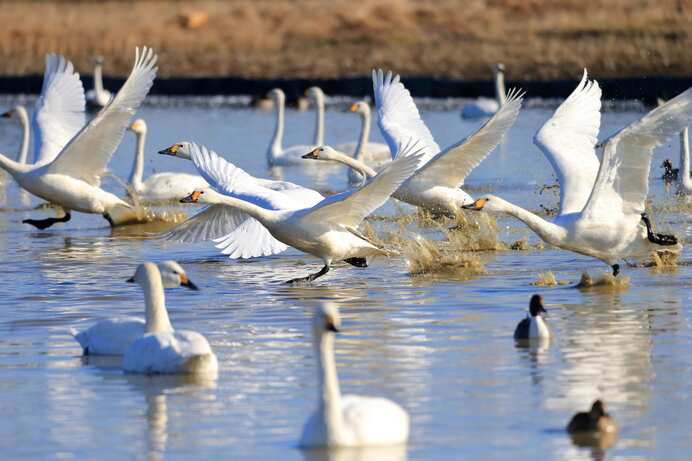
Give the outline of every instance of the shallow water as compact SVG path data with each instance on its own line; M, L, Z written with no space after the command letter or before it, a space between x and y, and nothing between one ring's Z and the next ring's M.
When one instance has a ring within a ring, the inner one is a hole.
M340 264L312 285L289 287L279 282L319 269L319 260L293 250L271 257L236 262L218 254L212 244L184 245L161 241L155 233L161 226L109 228L103 218L75 213L71 222L38 232L21 223L22 218L47 216L54 212L29 210L41 201L23 194L5 178L0 207L21 210L0 212L0 271L4 289L0 325L0 453L7 459L307 459L606 459L623 458L687 459L692 448L690 432L692 365L692 266L690 213L662 188L660 161L670 156L677 165L677 142L656 151L650 180L652 217L659 229L670 229L688 243L674 268L622 267L627 286L602 285L577 289L584 268L597 277L609 269L597 260L560 250L535 248L539 240L517 221L498 217L499 239L507 244L528 238L525 250L476 252L482 266L409 276L405 258L373 259L367 270ZM106 316L140 315L144 304L139 287L124 283L140 261L177 259L201 290L167 289L167 304L174 327L202 331L219 357L220 374L214 383L176 377L123 375L116 358L84 358L68 327L83 328ZM400 403L412 415L409 446L383 450L303 452L295 447L303 424L316 402L316 376L308 321L315 304L330 298L341 305L343 327L335 345L343 392L386 396ZM272 112L224 107L144 106L138 114L149 123L147 174L156 171L190 171L190 163L152 153L181 140L200 141L254 174L265 176L264 152L272 130ZM539 187L555 182L550 165L530 141L534 131L552 112L548 109L523 110L507 141L471 174L467 182L469 191L490 191L531 210L555 206L557 198ZM595 398L603 398L622 427L614 446L606 450L575 446L563 430L573 411L586 409ZM511 336L533 293L542 293L548 307L548 321L557 335L547 347L517 347ZM387 203L370 222L378 238L396 230L404 240L419 234L446 251L444 231L410 222L403 229L390 217L413 212L409 206ZM275 171L273 175L332 192L346 187L346 170L321 164ZM460 121L455 111L421 111L441 146L467 134L477 123ZM327 113L327 142L336 143L355 139L360 121L332 107ZM311 113L288 111L285 145L305 143L312 137ZM133 133L128 133L110 165L116 177L127 178L134 146ZM640 116L638 112L606 112L603 117L602 138ZM6 120L0 124L0 151L13 154L19 141L19 128ZM547 271L568 285L534 286ZM124 193L116 180L105 179L106 189ZM176 211L194 213L195 207L175 207Z

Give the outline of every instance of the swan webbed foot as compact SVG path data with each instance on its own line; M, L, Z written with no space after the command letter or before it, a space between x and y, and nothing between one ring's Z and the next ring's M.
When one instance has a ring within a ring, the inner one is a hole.
M284 283L288 284L303 283L308 283L326 274L329 270L329 266L325 265L321 270L315 273L309 275L305 277L296 278L289 280Z
M620 273L620 265L616 263L611 266L614 278L615 277Z
M64 216L60 218L53 218L53 217L40 220L28 219L23 220L22 223L26 223L32 225L41 230L47 229L56 223L67 222L72 218L69 212L65 212Z
M367 264L366 258L352 257L354 258L349 258L344 260L344 262L346 262L351 265L357 267L368 267Z
M642 213L641 218L645 225L647 230L647 236L648 240L654 243L664 246L669 246L678 244L678 239L672 235L662 234L653 232L653 230L649 219L647 213Z

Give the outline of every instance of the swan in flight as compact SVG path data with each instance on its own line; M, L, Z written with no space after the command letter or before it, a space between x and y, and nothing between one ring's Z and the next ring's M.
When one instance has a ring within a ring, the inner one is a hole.
M133 165L127 185L133 190L139 199L148 202L159 202L173 200L178 200L195 190L202 189L210 186L203 178L197 175L182 173L165 172L155 174L142 181L144 162L144 148L146 140L147 126L143 119L137 119L127 128L136 134L137 140Z
M113 96L110 91L104 89L102 79L103 56L97 55L92 59L93 69L93 84L94 88L86 92L86 100L87 106L90 111L97 111L106 106L110 101Z
M409 415L400 405L386 398L355 395L341 395L334 354L334 334L340 331L340 317L337 305L326 302L316 309L312 322L313 340L317 362L319 389L316 409L305 423L299 444L301 448L324 447L358 447L401 444L407 443L409 433Z
M84 355L123 355L129 344L146 333L146 324L143 318L129 317L116 317L104 319L87 329L79 332L71 327L70 332L82 348ZM188 279L184 270L176 261L167 260L156 264L160 273L160 277L164 288L184 286L194 290L198 289L196 285Z
M123 371L133 373L196 373L210 375L216 375L218 368L217 359L205 337L195 331L185 330L174 330L171 325L165 305L162 276L156 264L146 261L138 267L133 277L127 281L141 285L145 298L146 330L145 334L131 342L125 351L123 359Z
M391 164L376 176L359 187L324 199L312 207L275 210L256 204L264 198L274 200L286 200L285 196L267 188L259 186L253 178L204 147L200 148L191 143L192 159L202 176L222 193L209 189L205 191L197 191L181 201L198 203L223 204L254 218L262 224L277 241L319 258L324 262L324 267L319 271L304 277L292 279L286 283L310 282L327 273L332 262L341 260L358 267L367 267L365 257L389 254L372 243L356 229L365 217L385 203L393 191L414 171L422 155L410 144L401 147L399 155ZM256 246L254 251L264 251L259 245L274 242L259 241L254 235L246 234L244 238Z
M505 92L504 75L505 67L501 62L494 66L493 72L495 91L495 99L482 97L477 99L474 103L470 103L462 107L460 115L465 119L473 119L493 116L505 102L507 98Z
M400 186L392 196L401 201L455 218L460 207L474 201L461 187L469 173L498 145L514 122L520 110L522 97L518 92L511 92L502 108L473 133L442 151L435 142L430 132L421 119L417 108L410 94L401 83L398 76L393 77L390 71L385 77L381 71L373 71L374 90L378 111L378 122L380 129L392 152L396 152L396 146L410 139L418 140L424 147L424 155L418 170ZM355 168L370 178L374 171L356 160L320 146L302 158L334 160Z
M65 212L64 218L49 218L41 220L24 220L40 229L44 229L58 222L67 222L70 218L70 210L102 214L112 226L133 219L135 215L132 206L116 196L101 189L99 176L104 172L107 164L119 144L131 118L148 92L156 73L156 57L151 49L144 47L141 53L136 48L136 60L132 72L118 93L105 108L76 134L54 159L44 163L42 153L39 157L39 162L33 165L23 165L0 154L0 167L8 171L22 188L37 196L62 207ZM51 152L49 148L40 147L37 152ZM46 143L50 147L58 144Z
M324 142L324 128L325 96L323 91L317 86L309 87L305 92L305 96L310 100L314 101L316 109L316 117L315 132L313 144L316 145L322 145Z
M267 161L269 166L293 166L302 164L300 156L315 146L313 145L297 145L286 148L282 147L284 124L285 93L280 89L276 88L270 91L269 95L272 101L274 101L276 110L276 121L275 130L269 147L267 151Z
M543 300L541 296L536 294L531 297L528 316L520 321L515 330L514 334L514 338L518 340L539 339L549 339L551 335L550 329L540 314L546 312L543 304Z
M618 259L652 250L679 252L682 247L673 236L656 234L652 230L645 209L645 201L648 191L648 177L653 149L670 137L678 133L692 121L692 87L604 141L600 166L594 149L600 124L601 91L596 81L589 81L585 70L581 81L575 90L557 109L553 115L536 133L534 141L551 163L558 177L561 192L559 213L552 223L524 209L492 195L486 195L464 208L510 214L523 222L543 240L554 246L597 258L612 267L613 275L619 274Z
M217 243L216 247L231 258L249 258L269 255L285 251L288 246L275 239L263 225L254 218L233 208L220 204L212 204L193 217L170 230L162 237L166 240L189 243L212 240ZM223 167L227 178L231 178L238 174L259 187L269 189L277 193L266 196L245 195L244 198L261 207L273 210L300 209L311 207L323 200L323 196L318 192L287 181L278 181L253 177L227 162ZM158 152L193 161L191 143L181 142ZM251 234L255 239L246 238Z

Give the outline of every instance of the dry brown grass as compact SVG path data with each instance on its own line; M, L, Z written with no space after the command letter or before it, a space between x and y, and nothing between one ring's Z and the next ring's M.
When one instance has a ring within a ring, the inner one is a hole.
M692 75L692 0L332 0L251 0L170 2L161 0L127 1L106 0L101 2L0 0L0 17L4 19L0 34L0 75L41 74L44 54L55 51L70 57L81 71L88 71L91 55L106 54L105 74L125 76L131 65L134 46L148 44L160 54L160 76L330 77L366 75L375 67L391 68L402 74L486 79L494 62L505 61L510 79L574 78L585 65L598 77L646 75ZM207 18L192 26L180 18Z

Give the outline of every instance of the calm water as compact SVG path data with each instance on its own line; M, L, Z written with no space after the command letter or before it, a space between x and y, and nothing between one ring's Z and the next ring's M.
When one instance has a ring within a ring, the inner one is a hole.
M673 230L687 245L675 268L624 267L622 276L631 278L627 287L574 288L584 268L595 274L609 269L597 260L555 249L480 253L484 271L461 270L411 277L403 257L373 259L366 270L340 264L311 286L287 287L278 282L318 270L321 261L293 250L271 257L234 262L218 254L212 244L184 245L161 242L150 225L111 230L101 217L74 213L72 221L38 233L20 220L48 215L51 211L26 211L40 202L23 194L11 183L2 189L2 207L21 210L0 213L0 272L3 288L0 333L0 454L6 459L270 459L399 460L462 459L689 459L692 367L692 254L690 213L663 189L659 164L667 156L677 159L677 142L655 152L651 184L652 215L659 228ZM167 289L166 298L173 326L202 331L220 359L219 380L209 383L176 377L123 375L115 358L84 358L68 327L85 328L104 317L142 314L143 298L138 286L124 283L140 261L177 259L202 290ZM402 404L412 416L412 435L408 447L385 450L305 453L296 448L297 437L316 400L316 375L308 321L315 305L326 298L340 303L344 327L335 344L343 392L386 396ZM254 174L267 176L263 157L272 129L273 112L225 108L144 106L139 113L149 124L147 171L190 171L190 163L152 153L182 139L202 142ZM546 109L523 110L506 143L473 172L467 182L471 191L489 190L529 209L555 205L556 198L538 187L555 182L550 166L530 140L536 129L552 112ZM584 410L600 396L622 425L616 444L605 451L575 446L563 430L573 411ZM532 293L539 292L547 302L548 320L558 335L547 348L517 348L511 336ZM303 185L336 191L347 186L344 168L293 168L274 173ZM462 122L455 111L423 111L423 117L442 146L468 134L476 123ZM327 111L327 143L345 142L356 138L360 120L336 107ZM312 113L288 112L285 145L307 143L312 135ZM120 179L128 177L135 137L129 132L109 166ZM538 240L516 220L498 219L500 239L509 243L526 236L533 245ZM14 122L0 122L0 151L15 156L20 130ZM617 130L640 115L636 112L606 112L601 136ZM570 285L539 287L531 285L547 270ZM406 228L438 243L445 235L438 229L418 229L414 222ZM389 217L412 209L387 204L375 214ZM380 237L397 225L389 219L373 222ZM124 193L115 179L107 179L105 188Z

